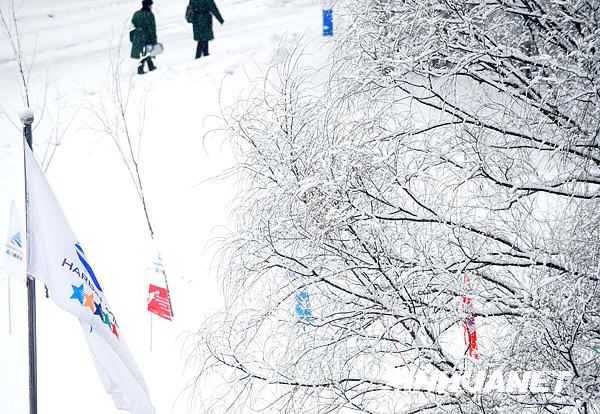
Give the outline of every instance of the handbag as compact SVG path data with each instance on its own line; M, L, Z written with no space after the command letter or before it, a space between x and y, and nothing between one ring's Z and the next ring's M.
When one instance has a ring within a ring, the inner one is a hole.
M194 18L195 16L195 12L190 2L187 7L186 9L185 18L188 23L193 23Z
M155 57L163 53L164 49L162 43L157 43L155 44L147 44L145 47L145 56L148 56Z

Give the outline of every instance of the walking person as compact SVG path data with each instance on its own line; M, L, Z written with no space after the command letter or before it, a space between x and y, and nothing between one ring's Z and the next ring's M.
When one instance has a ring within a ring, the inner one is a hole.
M156 27L155 18L152 9L153 0L143 0L141 9L135 12L132 18L132 23L135 28L130 33L130 39L132 43L131 58L136 59L142 58L138 67L138 74L144 74L144 66L147 62L148 70L152 71L156 69L151 55L148 54L147 46L154 45L157 43Z
M212 24L213 15L222 25L224 21L214 1L215 0L191 0L187 9L191 12L190 21L193 25L194 40L197 41L197 45L195 58L197 59L203 56L209 56L209 41L214 39Z

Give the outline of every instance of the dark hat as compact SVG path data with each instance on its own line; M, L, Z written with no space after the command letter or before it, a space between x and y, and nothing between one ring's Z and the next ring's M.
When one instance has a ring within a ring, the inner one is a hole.
M148 6L153 4L153 0L143 0L142 3L143 6Z

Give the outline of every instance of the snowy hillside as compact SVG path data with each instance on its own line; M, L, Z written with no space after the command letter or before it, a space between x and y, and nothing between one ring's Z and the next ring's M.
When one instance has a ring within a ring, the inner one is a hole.
M157 59L158 70L142 77L123 76L122 82L133 84L132 105L145 113L141 166L150 213L154 221L171 288L175 317L173 323L154 318L152 347L150 351L150 315L146 310L147 284L152 255L143 214L127 172L111 139L97 130L96 113L106 95L111 62L121 65L124 74L133 73L135 63L129 58L129 41L124 41L119 52L120 39L125 35L131 14L140 7L137 1L24 0L16 9L27 60L33 59L30 92L37 122L33 134L36 154L42 159L49 139L63 137L46 174L67 216L103 282L107 296L120 319L122 332L147 382L157 413L185 413L191 401L186 389L195 374L184 369L192 344L185 341L208 313L222 302L212 261L216 237L227 232L228 208L236 194L236 183L230 178L213 179L232 165L233 157L219 130L219 105L227 105L271 62L283 40L302 35L312 39L316 50L326 43L320 36L320 5L305 2L221 0L218 4L226 24L215 26L215 40L211 44L211 57L195 61L191 27L184 20L186 1L156 1L154 7L158 29L158 40L165 45L165 53ZM117 411L98 379L77 321L44 298L43 286L38 285L38 359L39 413L111 413ZM0 268L0 413L27 413L27 329L26 289L12 281L10 295L8 281ZM4 31L0 35L0 183L0 235L4 244L11 199L15 199L23 212L22 150L18 114L24 106L19 89L18 69ZM8 298L12 303L11 330L9 335Z

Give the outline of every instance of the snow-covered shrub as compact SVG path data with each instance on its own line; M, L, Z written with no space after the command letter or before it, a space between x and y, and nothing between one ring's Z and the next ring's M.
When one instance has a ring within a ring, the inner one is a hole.
M199 354L205 358L201 375L209 375L211 367L228 367L228 397L218 398L211 412L262 410L269 412L469 413L482 412L598 412L600 389L600 163L598 69L598 5L583 1L521 1L347 0L344 34L329 71L311 71L302 65L301 54L293 53L227 115L230 137L239 145L241 173L247 193L237 211L238 233L225 245L222 268L228 308L207 322L199 333ZM447 372L493 369L508 371L570 371L573 381L560 393L484 394L404 390L401 379L421 369ZM469 358L463 339L463 322L474 315L479 337L479 359ZM295 293L304 290L310 294L313 319L307 323L294 314ZM474 306L469 312L461 305L467 295Z

